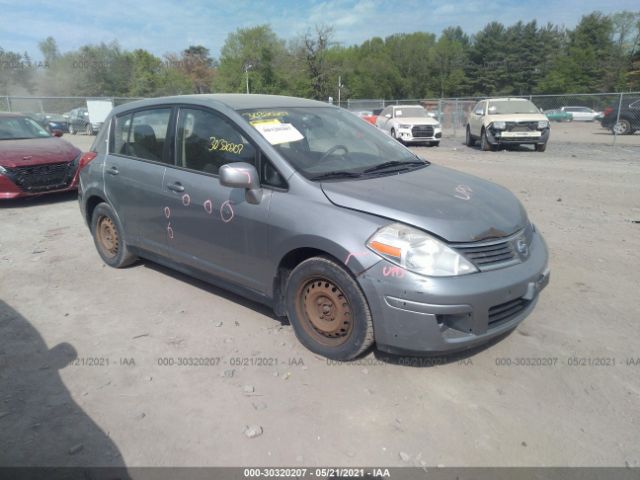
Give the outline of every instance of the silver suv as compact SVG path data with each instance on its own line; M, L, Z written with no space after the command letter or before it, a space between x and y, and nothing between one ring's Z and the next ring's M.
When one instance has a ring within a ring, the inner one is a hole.
M530 222L520 202L508 190L487 181L429 163L387 135L348 112L320 102L280 96L230 94L182 96L139 101L114 108L89 153L81 158L79 205L104 263L122 268L142 256L272 306L277 314L289 319L299 340L309 349L333 359L351 359L361 354L375 341L380 349L392 352L438 352L462 350L484 342L516 327L532 310L549 277L547 249L541 235Z

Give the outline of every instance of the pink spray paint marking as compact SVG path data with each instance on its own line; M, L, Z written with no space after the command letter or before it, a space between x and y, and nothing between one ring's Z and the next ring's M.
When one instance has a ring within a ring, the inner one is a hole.
M234 215L234 212L229 199L222 204L220 208L220 212L221 218L224 223L228 223L229 222L233 219ZM226 217L225 216L224 212L225 208L226 205L228 211L230 212L230 216Z
M405 276L405 270L398 266L384 266L383 269L383 276L387 277L402 278Z
M182 204L185 206L189 206L191 203L191 199L190 195L185 193L182 197Z
M348 265L349 260L353 257L356 258L362 257L362 256L371 254L371 252L367 250L366 251L354 252L350 252L347 257L345 261L345 265Z
M164 207L164 214L167 219L169 219L171 215L171 212L169 207L167 206L168 207Z
M213 205L211 200L209 199L203 203L203 207L208 214L211 215L213 210Z
M171 226L171 222L169 222L167 226L167 232L169 239L173 239L174 238L174 234L173 230Z

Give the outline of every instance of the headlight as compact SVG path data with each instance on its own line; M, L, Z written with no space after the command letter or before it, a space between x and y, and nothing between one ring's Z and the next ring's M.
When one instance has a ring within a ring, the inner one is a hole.
M367 242L367 247L382 257L401 267L419 274L430 276L451 276L462 275L477 272L477 268L465 258L442 242L420 230L400 223L395 223L379 229Z
M543 129L549 127L549 121L547 120L541 120L543 121L538 121L538 129Z
M405 129L410 129L411 127L411 125L407 124L400 124L399 123L398 128Z
M497 130L504 130L506 127L506 123L503 121L497 121L492 123L492 127Z

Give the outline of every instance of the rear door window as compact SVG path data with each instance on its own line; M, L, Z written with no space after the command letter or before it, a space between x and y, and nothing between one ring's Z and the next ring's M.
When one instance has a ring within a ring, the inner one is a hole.
M172 112L171 108L163 108L140 111L116 117L112 135L112 153L163 163L172 163L172 161L165 158L164 150L167 139L167 134Z

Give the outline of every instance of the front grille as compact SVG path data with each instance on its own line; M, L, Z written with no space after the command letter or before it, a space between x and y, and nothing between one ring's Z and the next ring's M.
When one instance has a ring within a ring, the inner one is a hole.
M74 170L70 162L63 163L7 168L13 182L24 191L32 193L65 188L68 186L73 178Z
M531 302L520 298L491 307L489 310L488 321L489 328L498 326L498 324L504 323L512 319L522 312Z
M534 131L538 129L538 122L506 122L506 130L514 132L524 131L525 132L530 131Z
M468 259L479 267L488 266L513 260L516 255L514 250L510 241L503 241L495 243L474 246L473 244L455 247L457 251L463 254Z
M433 126L429 125L417 125L419 126L414 126L412 129L412 133L413 137L419 138L422 137L432 137L434 131Z

